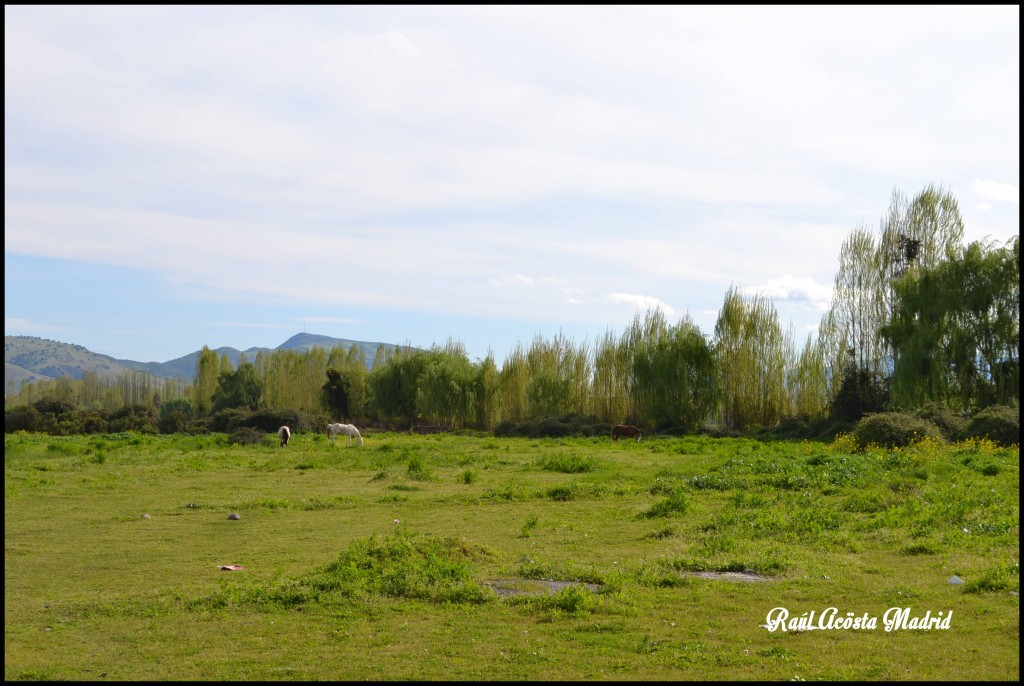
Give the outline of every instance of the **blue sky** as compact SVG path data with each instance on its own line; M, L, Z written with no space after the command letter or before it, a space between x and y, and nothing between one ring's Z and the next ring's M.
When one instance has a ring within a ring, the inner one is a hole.
M559 334L590 344L609 330L618 336L636 313L659 305L672 323L687 315L709 335L729 287L766 293L801 345L828 306L842 241L857 227L877 229L895 188L911 197L932 182L957 196L968 239L1005 241L1019 232L1019 7L484 6L112 7L5 6L5 334L50 337L119 358L164 362L208 346L275 347L297 332L426 347L454 338L475 359L493 353L499 366L513 347Z

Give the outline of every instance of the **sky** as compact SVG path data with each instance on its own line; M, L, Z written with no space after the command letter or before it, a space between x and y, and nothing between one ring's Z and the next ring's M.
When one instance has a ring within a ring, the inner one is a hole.
M829 305L842 242L857 228L877 231L896 191L910 198L932 183L954 194L965 222L965 240L1006 241L1019 233L1019 6L53 6L5 5L5 335L31 335L74 344L120 359L162 363L208 347L276 347L298 332L422 347L459 342L473 361L492 354L499 367L514 348L561 335L591 347L609 331L618 338L636 315L660 307L671 325L688 317L710 337L727 291L767 295L799 346L815 331Z

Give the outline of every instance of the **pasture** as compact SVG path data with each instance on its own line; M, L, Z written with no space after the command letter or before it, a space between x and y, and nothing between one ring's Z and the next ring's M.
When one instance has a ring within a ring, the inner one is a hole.
M603 438L527 439L445 434L425 436L365 431L363 447L332 443L324 434L295 433L286 449L271 434L264 445L229 445L226 436L146 436L135 434L59 437L19 433L5 435L5 680L1016 680L1019 676L1019 450L979 441L947 446L927 441L902 450L856 451L845 436L830 444L648 436L640 443ZM877 618L874 628L771 631L763 627L771 610L782 607L794 618L837 608L839 618ZM882 618L892 608L910 608L911 617L952 613L948 628L886 630Z

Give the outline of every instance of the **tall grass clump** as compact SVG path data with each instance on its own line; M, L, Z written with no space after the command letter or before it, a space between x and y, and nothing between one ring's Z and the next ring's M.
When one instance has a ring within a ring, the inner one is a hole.
M543 470L564 473L580 473L593 471L596 463L593 458L583 456L578 453L571 453L548 456L543 457L537 461L538 466Z
M391 536L374 535L354 542L321 572L310 578L309 585L323 592L337 592L347 596L379 595L396 598L418 599L444 603L483 603L493 598L493 592L478 585L472 578L470 560L488 555L484 549L455 538L437 538L412 532L400 526Z
M642 514L643 517L648 518L667 517L680 515L685 513L689 509L689 504L684 491L681 487L671 491L667 497L652 506Z

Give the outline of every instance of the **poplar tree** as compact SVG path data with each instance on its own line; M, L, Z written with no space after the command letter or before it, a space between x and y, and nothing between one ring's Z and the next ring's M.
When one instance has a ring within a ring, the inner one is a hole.
M197 416L202 417L208 416L211 412L213 395L216 388L219 374L219 361L216 353L204 345L196 360L194 390L194 400Z

